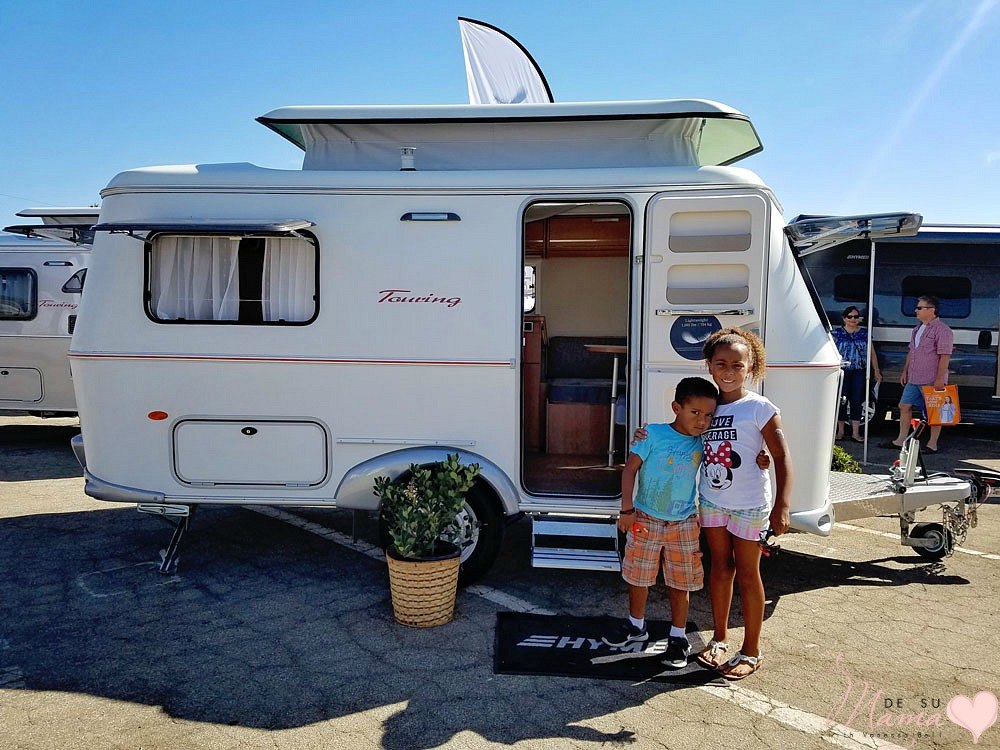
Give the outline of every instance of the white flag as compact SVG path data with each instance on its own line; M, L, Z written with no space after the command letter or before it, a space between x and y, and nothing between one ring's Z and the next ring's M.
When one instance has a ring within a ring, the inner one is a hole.
M514 38L502 30L479 21L459 17L459 21L466 68L470 104L483 104L551 103L553 99L548 85L540 69L526 49Z

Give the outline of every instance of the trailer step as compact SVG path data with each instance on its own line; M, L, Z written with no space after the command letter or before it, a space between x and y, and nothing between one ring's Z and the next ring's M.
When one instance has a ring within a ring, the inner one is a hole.
M613 550L589 550L547 547L533 549L532 560L532 568L548 568L605 571L620 572L620 564L618 552Z
M532 567L544 568L608 571L620 571L620 564L616 519L608 516L578 516L558 514L541 514L532 517Z

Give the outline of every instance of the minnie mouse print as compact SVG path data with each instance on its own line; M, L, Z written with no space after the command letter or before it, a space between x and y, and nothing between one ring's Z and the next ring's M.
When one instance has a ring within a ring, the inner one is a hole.
M728 441L722 441L714 452L709 442L704 444L704 452L703 473L711 488L717 490L726 490L732 485L733 477L732 470L740 467L742 461L739 455L732 450L732 444Z

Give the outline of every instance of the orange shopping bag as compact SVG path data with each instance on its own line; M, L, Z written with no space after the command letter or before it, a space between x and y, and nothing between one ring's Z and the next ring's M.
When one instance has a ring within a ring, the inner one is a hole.
M923 386L922 391L926 407L926 416L928 424L936 426L945 426L958 424L960 420L960 409L957 385L946 385L943 390L938 390L931 386Z

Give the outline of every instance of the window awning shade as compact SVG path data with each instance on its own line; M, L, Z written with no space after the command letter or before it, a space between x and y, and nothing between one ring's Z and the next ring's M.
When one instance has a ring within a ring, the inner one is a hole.
M235 236L287 236L315 226L314 222L302 219L272 220L224 220L215 222L185 221L163 219L142 221L116 222L104 222L94 226L94 232L125 233L130 235L160 233L200 235L205 234Z
M79 245L89 245L93 243L94 235L94 229L93 224L34 224L32 225L15 225L4 227L3 231L28 237L32 237L61 240Z

